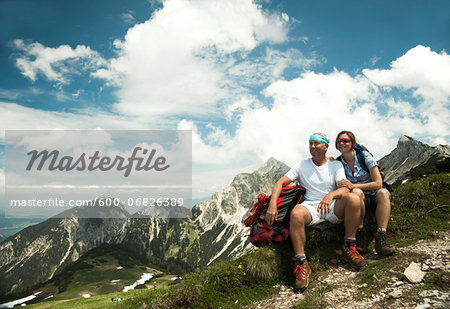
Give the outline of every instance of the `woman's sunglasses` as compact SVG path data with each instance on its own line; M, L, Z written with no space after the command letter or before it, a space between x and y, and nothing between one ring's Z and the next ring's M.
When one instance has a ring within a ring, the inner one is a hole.
M342 138L344 139L338 139L337 142L338 144L342 142L343 143L347 143L351 142L351 140L346 138Z

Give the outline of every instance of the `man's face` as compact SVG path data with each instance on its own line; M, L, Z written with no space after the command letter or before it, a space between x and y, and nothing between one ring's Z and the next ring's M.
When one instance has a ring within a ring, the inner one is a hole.
M314 141L309 141L309 149L312 156L313 157L320 157L325 155L327 151L328 147L328 145L318 141L312 140Z

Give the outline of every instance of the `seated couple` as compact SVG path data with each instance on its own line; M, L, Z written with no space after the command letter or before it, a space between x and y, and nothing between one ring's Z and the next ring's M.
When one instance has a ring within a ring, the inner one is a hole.
M304 291L308 285L311 270L306 259L304 248L306 239L305 227L315 225L319 220L324 219L335 224L344 221L345 231L344 244L342 248L342 258L353 267L358 269L368 264L356 249L363 251L367 249L366 245L357 246L361 240L365 212L366 208L376 208L376 219L379 227L375 236L375 248L378 253L384 255L389 255L395 252L386 242L386 230L390 213L390 196L388 191L382 188L381 176L375 161L368 152L364 152L365 162L369 172L362 168L354 149L356 142L354 134L348 131L342 131L337 137L335 145L342 154L342 163L338 160L330 160L326 155L329 145L329 141L325 134L315 133L309 138L309 150L312 157L298 163L281 178L274 186L266 216L267 223L272 225L277 215L276 202L281 192L281 188L296 180L306 189L305 200L294 208L291 213L289 231L295 255L294 260L295 266L295 290Z

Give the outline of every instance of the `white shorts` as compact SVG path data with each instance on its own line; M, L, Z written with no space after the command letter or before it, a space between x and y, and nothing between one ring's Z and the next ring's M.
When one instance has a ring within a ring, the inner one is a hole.
M317 211L318 206L320 202L321 201L305 201L300 204L299 204L294 207L298 207L299 205L303 206L308 210L311 215L312 219L311 223L307 226L312 226L319 222L320 221L325 220L330 222L333 224L337 224L341 223L344 219L340 219L335 215L334 211L335 201L337 200L333 200L329 212L325 214L322 214Z

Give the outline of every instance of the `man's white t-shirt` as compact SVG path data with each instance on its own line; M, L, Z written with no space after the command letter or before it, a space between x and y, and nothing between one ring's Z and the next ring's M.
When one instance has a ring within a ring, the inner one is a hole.
M300 184L306 189L305 202L320 202L325 196L327 194L337 189L337 181L345 179L345 171L341 162L337 160L333 161L328 160L324 165L318 166L314 164L311 158L300 161L284 175L293 181L298 180Z

